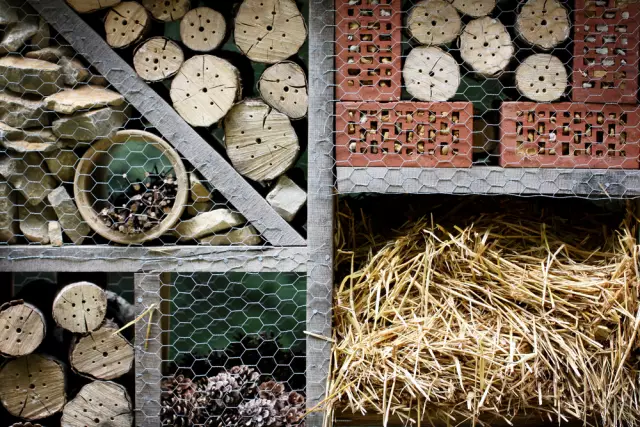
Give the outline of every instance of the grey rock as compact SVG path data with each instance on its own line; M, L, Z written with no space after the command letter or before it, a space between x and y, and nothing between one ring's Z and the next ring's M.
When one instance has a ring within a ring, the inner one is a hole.
M51 35L50 28L46 21L41 17L38 24L38 30L31 40L31 45L40 48L38 49L43 49L50 46L51 39Z
M64 46L52 46L37 50L28 52L24 55L28 58L43 60L48 62L57 63L63 57L72 57L76 54L74 52L71 48Z
M86 110L97 109L109 106L122 106L125 102L124 97L116 92L97 86L86 85L75 89L68 89L45 98L45 102L48 109L53 110L61 114L72 114L80 110Z
M9 92L0 92L0 121L11 127L20 128L27 128L47 126L50 123L49 116L44 110L44 102L41 100L31 99L24 96L18 96L14 95Z
M86 82L90 78L91 74L88 70L86 66L78 59L74 58L63 57L57 62L62 68L63 73L64 83L69 86L74 86L79 83Z
M76 114L72 116L61 118L53 122L53 132L61 138L72 139L78 141L88 142L107 137L111 135L122 127L129 117L125 111L118 111L108 107L100 109Z
M57 221L52 221L48 223L48 229L49 239L52 246L59 247L63 246L63 238L61 224Z
M306 202L307 193L303 190L290 179L286 176L282 175L278 180L274 188L269 193L266 198L267 202L272 205L275 211L287 221L292 221L298 212Z
M14 128L0 122L0 146L17 153L36 152L43 152L41 153L51 152L57 149L57 143L58 137L49 130L43 129L26 130Z
M175 228L174 235L182 240L192 240L211 235L217 232L227 230L245 223L246 219L239 214L228 209L217 209L212 211L200 214L192 219L180 222Z
M82 244L83 240L90 234L91 230L88 224L82 218L75 203L65 188L61 186L51 192L48 197L49 202L55 211L59 222L65 234L72 240L74 244Z
M0 0L0 25L8 25L19 22L20 18L18 13L20 9L21 3L19 0Z
M25 197L27 204L36 205L42 202L57 185L55 178L46 173L44 161L39 153L32 152L28 152L23 154L17 154L5 156L0 160L0 174L17 190Z
M76 165L79 160L79 156L74 151L67 149L63 150L58 150L47 156L45 160L47 164L49 171L56 176L59 181L66 183L73 183L75 174L75 169Z
M11 187L6 181L0 181L0 242L7 243L15 243L18 232L18 223L16 219L17 208L14 202L15 196ZM0 1L0 7L3 5Z
M20 230L27 240L43 244L47 244L50 242L48 222L57 220L54 210L50 207L43 203L36 205L25 205L19 207Z
M39 21L37 17L33 16L27 16L17 22L9 25L5 30L4 35L0 43L0 54L6 54L20 51L25 46L29 40L37 34L39 29Z
M198 240L199 243L205 245L217 246L236 245L254 246L262 244L262 240L257 230L252 226L251 225L222 234L217 234L199 239Z
M35 59L12 56L0 57L0 88L7 88L13 92L35 94L46 96L59 92L63 87L63 79L61 66L45 61Z

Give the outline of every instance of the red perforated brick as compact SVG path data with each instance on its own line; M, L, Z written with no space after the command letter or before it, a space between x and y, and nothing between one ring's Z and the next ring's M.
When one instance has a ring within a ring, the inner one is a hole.
M545 167L568 168L614 168L637 169L639 165L638 157L640 153L639 144L640 133L638 128L640 124L638 107L612 104L586 104L574 103L540 104L525 102L507 102L502 105L500 163L504 167Z
M471 167L473 150L472 132L473 128L473 105L467 102L438 102L434 103L418 102L379 103L373 102L339 102L336 107L336 157L338 166L373 167Z
M401 0L336 0L336 97L340 100L361 101L397 101L401 97Z
M576 0L575 17L575 29L573 71L573 100L582 102L635 104L638 87L638 52L640 7L638 3L632 4L628 1L612 0Z

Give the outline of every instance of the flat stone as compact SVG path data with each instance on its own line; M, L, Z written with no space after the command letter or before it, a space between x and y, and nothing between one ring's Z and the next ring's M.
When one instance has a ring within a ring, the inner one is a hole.
M18 232L18 223L16 220L17 208L14 202L15 196L11 187L6 181L0 181L0 242L9 243L15 243ZM3 5L0 1L0 7Z
M63 73L64 83L68 86L74 86L80 83L85 82L89 79L91 75L86 66L78 59L74 58L62 57L57 64L62 67Z
M28 152L21 154L11 154L3 157L0 161L0 174L17 190L25 197L27 204L36 205L42 202L57 185L56 181L54 177L46 173L45 169L45 164L40 153Z
M198 203L203 203L210 202L211 198L211 193L204 184L199 176L196 172L189 173L190 191L190 197L193 202Z
M63 79L61 66L46 61L16 56L8 56L0 58L0 88L8 88L14 92L21 93L37 94L43 96L51 95L60 91L63 87Z
M88 80L87 83L90 85L101 86L107 87L109 84L108 80L104 77L99 75L92 74Z
M58 180L64 183L73 183L75 174L76 165L79 160L79 156L72 150L67 149L65 150L58 150L47 156L45 160L50 172L55 175Z
M38 30L36 34L32 37L31 41L31 45L41 49L45 48L50 46L51 40L51 33L50 28L48 24L44 18L40 17L38 26Z
M76 12L81 13L89 13L93 12L114 6L120 3L122 0L68 0L67 2Z
M52 221L48 223L48 229L49 239L52 246L57 247L62 247L63 243L62 227L58 221Z
M48 222L57 220L54 210L49 206L44 203L36 205L28 205L20 206L19 209L20 229L25 238L31 242L35 242L43 244L48 244L50 240Z
M262 244L263 242L257 230L253 226L249 225L223 234L217 234L199 239L198 240L199 243L205 245L218 246L237 245L254 246Z
M24 55L28 58L43 60L57 64L60 59L64 57L72 57L76 54L74 52L71 48L64 46L52 46L46 48L28 52Z
M20 128L26 128L47 126L50 123L49 116L44 110L44 103L42 100L30 99L24 96L18 96L14 95L9 92L0 92L0 121L11 127Z
M0 122L0 146L18 153L35 152L51 152L56 150L58 137L49 130L45 129L26 130L14 128Z
M18 0L0 0L0 25L4 25L3 26L19 22L20 18L18 12L20 8L22 3Z
M72 240L74 244L82 244L83 240L90 234L91 230L88 224L84 221L79 212L75 203L65 188L61 186L49 193L48 198L49 202L54 209L64 233Z
M211 235L217 232L227 230L245 223L246 219L241 215L228 209L217 209L212 211L201 214L189 220L180 222L175 228L174 235L182 240L192 240Z
M287 221L292 221L298 212L306 202L307 197L306 192L285 175L283 175L278 180L275 186L268 194L266 198L267 202L272 205L275 211Z
M187 210L188 214L192 216L196 216L202 213L208 212L212 210L215 204L211 201L207 201L209 202L195 203L191 203L187 206Z
M101 108L109 106L122 106L125 102L124 97L116 92L97 86L86 85L76 89L67 89L46 98L45 101L47 108L62 114L72 114L80 110L88 110Z
M18 22L8 25L5 30L4 35L0 43L0 54L6 54L20 51L25 46L29 40L37 34L39 29L39 19L35 16L26 16Z
M90 142L99 139L105 138L111 135L116 131L123 127L129 117L125 111L117 111L109 107L100 109L76 114L72 116L61 118L53 122L53 132L57 135L62 138L85 142Z

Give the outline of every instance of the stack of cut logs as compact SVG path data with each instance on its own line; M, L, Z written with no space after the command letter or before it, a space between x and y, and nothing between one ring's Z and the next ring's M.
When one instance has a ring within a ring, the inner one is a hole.
M131 400L124 386L112 381L128 373L133 366L134 354L133 346L118 331L118 327L113 320L105 319L108 303L127 304L120 298L114 298L97 285L87 282L79 282L63 287L53 301L51 311L47 314L36 306L21 300L15 300L0 306L0 353L8 359L0 369L0 401L11 415L28 421L41 420L62 411L62 426L76 427L91 425L130 426L133 420ZM68 364L50 355L38 351L47 346L41 345L45 339L63 342L63 330L73 334L69 351ZM67 385L73 375L85 378L85 385L73 396L67 396Z
M105 9L105 37L108 44L115 49L135 47L132 60L135 70L143 80L154 83L172 78L170 96L173 106L186 122L195 127L209 127L220 123L224 125L226 151L234 167L245 177L271 186L268 202L287 220L291 221L306 202L306 193L284 174L294 166L300 151L299 139L290 121L306 118L308 106L307 80L303 67L288 59L297 53L306 40L307 26L294 0L244 0L238 9L233 26L229 25L222 14L208 7L191 8L190 0L93 1L66 0L78 13L90 13ZM261 99L242 99L242 84L239 70L228 60L209 54L222 46L232 26L236 47L253 62L269 64L256 85ZM182 43L151 33L153 20L164 22L180 21L180 37ZM188 49L186 55L183 46Z

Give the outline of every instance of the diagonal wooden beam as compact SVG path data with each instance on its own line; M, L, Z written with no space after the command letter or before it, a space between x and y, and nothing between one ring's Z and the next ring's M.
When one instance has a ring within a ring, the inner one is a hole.
M305 246L305 241L295 229L281 217L249 183L187 123L178 115L176 111L139 77L131 67L87 24L62 0L27 0L45 20L46 20L70 43L73 48L96 68L164 137L173 146L253 225L261 232L262 236L275 246Z

